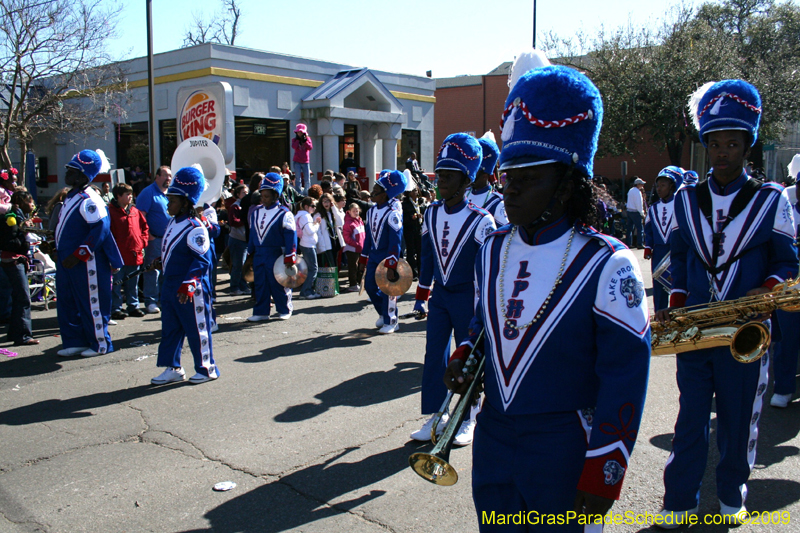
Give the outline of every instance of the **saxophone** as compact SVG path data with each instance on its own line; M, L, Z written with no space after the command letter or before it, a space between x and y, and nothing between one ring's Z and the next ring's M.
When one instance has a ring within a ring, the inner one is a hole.
M651 355L674 354L714 347L729 346L734 359L745 364L759 360L766 352L770 344L770 331L762 322L775 310L794 312L800 311L800 277L775 286L773 292L752 296L746 296L735 300L718 302L675 309L670 312L670 321L663 323L657 322L651 316Z

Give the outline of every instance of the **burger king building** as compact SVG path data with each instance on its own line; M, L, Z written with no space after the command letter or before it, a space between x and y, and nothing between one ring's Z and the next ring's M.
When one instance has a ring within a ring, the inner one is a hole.
M352 151L363 183L371 187L377 172L385 168L403 168L409 152L416 152L422 168L434 168L433 138L435 81L424 77L385 72L219 44L205 44L159 54L154 57L156 156L160 165L169 165L177 145L186 138L200 135L215 140L222 152L228 169L247 180L252 174L292 160L291 141L296 124L305 123L314 145L310 162L314 184L325 169L339 170L340 162ZM107 127L91 136L40 137L31 145L39 161L39 194L50 197L64 184L64 165L82 148L103 149L116 169L141 167L146 173L149 160L147 70L146 58L138 58L123 64L129 83L129 101L120 121L111 111Z

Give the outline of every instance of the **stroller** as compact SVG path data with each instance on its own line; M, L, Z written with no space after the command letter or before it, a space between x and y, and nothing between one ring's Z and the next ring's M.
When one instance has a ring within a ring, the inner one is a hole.
M56 287L56 265L53 259L44 251L52 248L52 243L44 240L40 233L28 233L27 238L30 244L28 280L31 302L44 302L44 306L47 311L51 303L55 301L57 296ZM45 230L39 230L41 234L50 233Z

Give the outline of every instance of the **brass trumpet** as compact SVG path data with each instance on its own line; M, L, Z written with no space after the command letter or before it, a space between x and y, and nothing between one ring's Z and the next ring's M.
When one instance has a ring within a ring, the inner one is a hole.
M430 453L419 452L412 454L409 458L409 465L419 476L437 485L448 486L454 485L458 480L457 471L448 462L455 436L471 407L477 388L485 367L486 357L476 353L476 349L474 347L464 367L464 372L472 374L474 378L465 394L461 398L453 412L447 427ZM447 405L443 405L443 411L447 409ZM431 431L435 435L435 426ZM452 391L447 396L452 398Z
M729 346L733 357L739 362L748 363L759 360L766 352L770 343L770 331L759 319L777 310L792 312L800 311L800 291L797 286L800 282L800 278L776 286L774 290L767 294L748 296L733 300L680 308L670 311L670 321L666 323L658 323L651 318L651 355L674 354L714 347Z

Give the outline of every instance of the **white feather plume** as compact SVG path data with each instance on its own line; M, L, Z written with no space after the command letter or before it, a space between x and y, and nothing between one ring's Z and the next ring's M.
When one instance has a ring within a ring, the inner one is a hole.
M788 174L793 178L797 179L798 175L800 172L800 154L795 154L792 159L788 166Z
M698 132L700 128L698 113L700 100L703 96L716 82L711 81L704 84L689 96L688 106L692 121Z
M517 56L512 66L508 81L509 92L512 90L518 80L526 73L532 69L552 65L542 51L532 48L526 50Z
M105 173L109 172L111 168L111 164L108 159L103 150L97 148L96 152L100 158L101 162L101 166L99 172L100 173Z
M495 136L491 130L485 132L481 138L486 139L496 144L496 140Z

